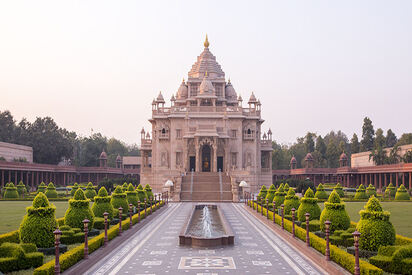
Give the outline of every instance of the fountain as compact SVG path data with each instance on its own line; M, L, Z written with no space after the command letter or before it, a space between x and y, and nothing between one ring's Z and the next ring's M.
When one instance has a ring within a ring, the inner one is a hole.
M234 244L234 236L223 214L217 205L195 205L183 228L179 237L179 241L180 245L189 245L193 247L208 247L224 245L230 245Z

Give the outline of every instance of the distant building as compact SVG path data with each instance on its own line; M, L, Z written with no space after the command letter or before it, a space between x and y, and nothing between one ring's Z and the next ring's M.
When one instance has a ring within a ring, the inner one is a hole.
M361 167L376 166L376 164L374 163L372 158L368 159L371 153L371 151L366 151L368 152L364 152L353 154L351 156L351 166L352 168ZM399 146L398 156L403 157L407 151L412 150L412 144L407 144L409 145L405 145ZM393 147L389 147L391 148L385 148L384 150L388 156Z
M123 168L126 169L140 169L142 164L142 157L138 156L125 156L122 158ZM149 167L151 163L151 157L149 157Z
M0 159L3 159L11 162L16 161L32 163L33 161L33 151L32 147L28 146L21 145L3 142L0 142Z

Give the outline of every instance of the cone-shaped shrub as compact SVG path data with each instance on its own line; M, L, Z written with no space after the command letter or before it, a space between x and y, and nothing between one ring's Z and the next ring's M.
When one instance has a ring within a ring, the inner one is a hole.
M42 192L44 194L46 191L47 186L46 186L44 182L41 182L37 189L37 193Z
M126 193L123 192L123 188L119 185L118 185L115 190L112 194L111 201L111 203L114 209L119 209L117 208L121 207L123 208L123 212L121 212L125 214L128 213L128 208L129 208L128 204L129 204L127 200Z
M299 198L296 194L295 196L295 192L293 188L289 188L289 190L286 195L284 203L285 207L284 209L285 213L285 215L290 215L291 213L291 209L294 208L297 210L298 209L300 205Z
M392 185L394 184L390 183L385 190L385 193L384 194L386 198L394 198L396 194L396 188Z
M380 246L384 246L393 245L395 242L395 230L393 226L389 220L390 214L388 211L383 211L378 199L372 196L364 207L365 209L359 212L361 218L357 225L356 229L362 234L359 241L360 249L371 251L377 251Z
M275 195L276 189L273 183L269 188L268 190L267 188L267 193L265 199L265 203L266 201L267 200L269 204L272 204L273 200Z
M288 183L285 183L283 187L285 193L288 193L290 187L289 187Z
M5 189L4 198L9 199L19 198L19 194L17 190L17 189L12 182L8 184L8 187L5 187Z
M130 204L130 203L137 207L138 199L138 193L135 189L133 185L130 183L126 192L127 198L128 203Z
M78 182L74 183L73 187L72 185L71 193L70 193L72 197L74 196L76 192L79 188L79 185L76 183Z
M283 204L285 199L286 193L283 188L284 187L283 184L281 184L275 193L275 195L273 201L276 205L276 208L280 208L281 206L281 204Z
M325 190L324 189L323 185L321 183L317 186L317 190L315 194L315 198L322 199L322 200L327 199L328 199L328 196Z
M344 193L343 188L340 184L341 183L337 183L337 184L334 188L340 197L342 198L344 197Z
M98 195L94 197L94 202L92 206L92 210L94 214L95 217L104 217L103 213L108 211L109 215L109 219L113 219L113 207L111 203L110 204L111 198L108 194L107 189L106 191L105 187L101 187L99 190Z
M26 191L26 187L21 180L17 186L17 189L19 196L23 196L23 194L27 193Z
M93 228L94 219L94 215L91 209L89 204L90 200L86 198L83 190L80 187L75 193L73 199L69 199L69 207L66 212L64 217L65 225L68 225L73 228L79 228L83 230L84 228L83 220L87 218L90 221L89 228Z
M144 190L146 193L147 198L150 200L150 199L154 200L154 196L152 190L152 189L149 184L145 184L147 185L145 186Z
M302 222L306 220L305 214L308 213L310 214L309 220L318 220L320 216L321 212L321 210L317 203L318 199L314 197L314 194L311 188L308 188L303 198L301 198L301 202L297 212L298 218L298 220Z
M85 196L89 199L93 199L96 195L97 197L97 194L92 183L93 182L89 182L87 186L85 192Z
M125 181L124 184L123 183L122 188L123 192L126 192L128 188L128 185Z
M320 218L320 227L322 231L325 231L325 220L329 220L331 223L330 229L332 232L336 230L347 230L350 226L350 218L348 214L345 209L345 204L341 200L339 196L335 190L330 194L327 202L324 203L325 207L322 212Z
M147 201L147 197L145 191L144 191L142 186L140 183L136 189L138 195L138 199L142 204L146 198Z
M262 199L266 198L267 193L267 189L265 185L262 185L262 186L258 194L259 200Z
M27 207L27 213L24 217L19 229L20 238L23 243L34 243L38 247L43 248L54 247L54 235L53 231L57 228L57 222L55 216L55 211L56 209L54 205L50 204L45 194L39 192L34 199L31 207Z
M395 200L410 200L410 195L409 197L408 191L405 187L404 184L401 184L397 191L395 196Z
M366 188L366 194L368 198L372 196L372 195L377 196L376 190L374 186L372 184L368 184L370 185Z
M356 191L354 198L357 199L368 199L368 196L366 194L366 190L363 184L361 184Z
M54 185L51 181L47 187L45 195L48 197L46 198L57 198L58 196L58 194Z

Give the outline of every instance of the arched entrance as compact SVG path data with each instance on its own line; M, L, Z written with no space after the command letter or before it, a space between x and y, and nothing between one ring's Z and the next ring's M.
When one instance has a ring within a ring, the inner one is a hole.
M201 162L202 172L210 172L211 170L211 148L209 145L205 145L202 147L202 151Z

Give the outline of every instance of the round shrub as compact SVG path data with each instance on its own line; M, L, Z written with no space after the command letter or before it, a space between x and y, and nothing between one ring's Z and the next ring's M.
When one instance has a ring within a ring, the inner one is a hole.
M135 189L133 185L130 183L126 192L127 198L128 203L130 204L130 203L137 207L138 201L138 193Z
M393 245L395 242L395 230L392 224L389 220L390 214L388 211L383 211L378 199L372 196L367 203L364 208L364 209L359 212L361 218L357 225L356 229L362 234L359 241L360 249L371 251L377 251L380 246L384 246Z
M112 194L111 199L111 203L113 207L113 208L117 210L120 207L124 208L123 209L123 214L128 213L128 208L129 208L128 204L129 204L127 200L126 193L123 192L123 188L119 185L118 185L115 190Z
M19 194L17 190L17 189L12 182L11 183L10 182L6 188L5 186L5 190L4 197L6 199L12 199L19 198Z
M276 208L280 208L281 206L281 204L283 204L285 199L286 193L283 188L284 186L285 185L281 184L275 193L275 195L273 201L274 203L275 201Z
M267 193L265 199L265 203L267 199L270 205L273 201L275 195L276 189L274 185L275 184L272 184L267 191Z
M98 195L94 197L94 202L92 206L92 210L94 214L95 217L104 217L103 213L105 212L109 213L108 219L112 219L113 215L113 207L111 203L111 198L108 194L107 189L106 191L105 187L101 187L99 190Z
M410 200L410 197L408 192L404 185L405 184L401 184L397 191L395 196L395 200Z
M138 199L142 204L146 198L147 201L147 198L146 193L145 193L141 184L139 184L137 188L136 188L138 196Z
M396 189L391 182L386 188L385 191L384 196L385 194L385 198L394 198L396 194Z
M334 188L340 197L342 198L344 197L344 193L343 188L340 184L341 183L337 183L337 184Z
M317 186L317 190L315 194L315 198L316 198L324 200L328 199L328 196L325 190L324 189L323 185L321 183Z
M58 196L58 194L54 185L51 181L47 187L45 195L48 197L46 198L57 198Z
M73 197L78 189L79 189L79 186L77 182L75 184L74 182L74 186L73 184L70 194L72 198Z
M153 200L154 200L154 195L152 191L152 189L149 184L146 184L145 188L144 189L144 190L146 193L147 198L150 200L150 199Z
M26 192L27 194L26 187L21 180L17 186L17 189L19 196L23 196Z
M287 215L291 214L291 209L294 208L297 210L298 209L300 205L299 198L296 194L295 196L295 192L293 188L289 188L289 190L287 193L286 198L285 196L284 207L285 215Z
M93 182L89 182L86 188L85 192L85 196L89 199L93 199L97 194L92 183Z
M372 195L377 196L377 193L375 188L372 184L368 184L370 185L366 188L366 194L368 198L372 196Z
M90 200L86 198L83 190L80 187L75 193L73 199L69 199L69 207L66 212L64 218L64 223L69 226L73 228L81 228L83 231L84 227L83 220L87 218L90 222L89 224L89 228L93 228L94 216L89 204Z
M320 216L320 227L322 231L325 231L325 221L328 220L331 222L330 228L331 232L338 230L347 230L350 226L350 218L345 208L345 204L341 200L339 196L335 190L330 194L327 202L324 203L325 207L322 212Z
M266 198L267 193L267 189L265 185L262 185L262 186L258 194L258 200L260 200L260 198Z
M320 216L321 212L321 210L318 204L317 205L318 199L314 197L314 194L311 188L308 188L303 198L301 198L301 203L298 209L297 216L298 214L298 220L302 222L306 220L305 214L308 213L310 214L309 219L310 220L318 220Z
M368 196L366 194L366 190L363 184L361 184L356 191L354 198L357 199L368 199Z
M56 209L54 205L50 204L45 194L39 192L34 199L31 207L27 207L27 213L24 217L19 229L20 238L23 243L34 243L37 247L44 248L54 247L54 235L53 231L57 228L58 225L55 216L55 211Z
M41 182L37 189L37 195L40 191L41 192L44 194L46 191L47 186L46 186L44 182Z

